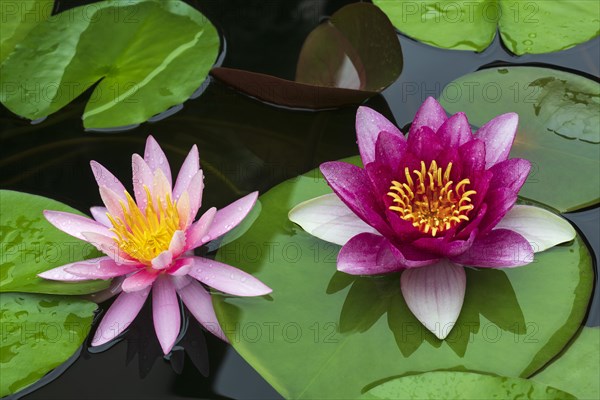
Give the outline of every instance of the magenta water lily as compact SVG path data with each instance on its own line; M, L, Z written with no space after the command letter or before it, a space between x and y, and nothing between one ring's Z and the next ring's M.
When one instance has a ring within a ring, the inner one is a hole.
M460 314L466 288L465 267L504 268L523 266L533 261L533 254L574 238L575 232L569 223L553 213L534 206L516 205L517 196L529 173L531 165L526 159L508 158L517 131L518 115L513 113L498 116L483 126L473 135L465 113L458 113L448 118L444 110L434 98L428 98L416 114L407 137L382 115L366 107L360 107L355 118L359 150L364 168L342 162L328 162L321 165L321 171L334 193L319 197L300 204L290 211L290 219L314 236L342 246L337 259L337 270L354 275L373 275L401 271L400 287L409 308L425 327L442 340L448 335Z
M254 192L219 210L210 207L197 221L193 221L201 206L204 184L197 146L193 146L182 166L174 185L168 160L155 139L150 135L147 140L144 157L134 154L132 159L134 199L118 179L99 163L92 161L91 165L105 207L93 207L91 211L94 219L57 211L46 211L45 216L48 221L66 233L90 243L104 253L103 257L72 263L39 274L46 279L69 281L116 278L112 293L120 293L101 321L92 342L93 346L101 345L113 339L126 329L135 318L151 292L155 331L165 355L170 352L180 331L181 320L178 296L198 321L214 334L226 340L215 315L210 295L200 282L220 291L239 296L258 296L270 293L271 289L252 276L234 267L206 258L194 256L194 249L222 236L240 223L256 203L258 193Z

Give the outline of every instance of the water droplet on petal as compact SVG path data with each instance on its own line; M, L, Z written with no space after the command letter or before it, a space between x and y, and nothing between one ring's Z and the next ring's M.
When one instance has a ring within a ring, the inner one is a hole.
M201 242L207 242L211 240L211 237L208 235L204 235L206 236L203 236L201 240L203 241Z

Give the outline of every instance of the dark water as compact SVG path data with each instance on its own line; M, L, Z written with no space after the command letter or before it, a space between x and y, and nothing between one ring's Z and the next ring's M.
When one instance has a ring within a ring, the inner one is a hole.
M354 124L355 106L332 111L292 111L263 104L240 94L215 81L211 81L201 97L186 102L181 110L168 118L121 133L83 132L81 117L88 94L35 126L1 109L2 136L0 184L2 188L35 193L59 200L83 211L101 202L89 166L89 159L100 161L126 182L130 174L130 155L143 150L145 138L151 132L161 144L175 169L181 164L189 148L197 143L206 177L204 203L220 207L252 190L265 191L284 180L318 166L321 162L357 154ZM147 316L135 322L124 341L103 352L92 354L86 349L60 377L28 395L27 399L138 398L180 399L191 398L275 399L280 397L234 350L211 337L206 337L210 370L209 378L204 378L192 361L204 365L203 343L189 343L188 353L176 350L170 362L163 360L156 346L152 325ZM222 65L293 79L298 52L306 35L327 15L346 3L342 1L228 1L189 1L213 21L227 39L227 52ZM498 40L482 54L439 50L400 36L404 57L404 70L399 80L379 97L369 100L368 104L394 118L399 126L409 123L421 102L428 96L437 96L445 85L454 79L492 63L541 63L597 77L599 73L600 39L557 54L515 57L506 52ZM600 212L597 208L568 216L583 232L598 258ZM597 284L594 303L589 314L588 325L600 325ZM59 10L84 3L59 1ZM189 330L199 329L192 320Z

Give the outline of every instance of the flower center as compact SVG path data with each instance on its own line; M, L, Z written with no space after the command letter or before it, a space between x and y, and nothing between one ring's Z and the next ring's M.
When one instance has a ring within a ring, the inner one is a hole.
M155 205L149 190L145 187L147 198L146 212L142 212L131 196L126 191L127 206L121 201L124 219L108 215L113 226L112 230L117 236L115 240L120 249L143 264L150 265L152 260L162 252L168 249L173 235L179 228L179 216L175 202L173 202L168 194L163 202L159 198Z
M392 199L394 204L388 208L398 212L403 219L410 222L423 233L429 233L434 237L439 233L448 230L461 222L469 220L468 214L474 207L471 203L471 197L477 191L467 189L471 182L467 177L456 184L450 179L450 175L453 163L449 163L445 170L439 167L434 159L427 170L425 162L421 161L421 169L410 172L408 167L404 168L406 183L393 181L388 194Z

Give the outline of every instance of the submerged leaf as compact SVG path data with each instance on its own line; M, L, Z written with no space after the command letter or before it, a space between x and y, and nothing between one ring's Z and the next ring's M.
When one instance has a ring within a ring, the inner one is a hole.
M46 221L42 213L46 209L82 214L81 213L59 202L39 196L14 191L0 190L0 212L1 216L0 231L1 258L0 263L0 292L24 292L62 294L86 294L96 292L108 287L110 281L92 281L69 283L46 280L38 277L37 274L55 267L89 258L99 257L101 254L91 244L75 238L59 230Z
M296 82L259 73L229 68L215 68L211 70L211 75L228 85L248 95L270 103L292 107L318 109L339 107L347 105L358 104L380 92L396 80L402 71L402 54L399 42L392 25L385 15L378 8L366 3L354 3L346 6L337 11L331 18L315 28L306 39L299 56L296 74Z
M0 397L20 391L44 376L48 372L70 358L82 344L90 330L96 305L92 302L60 296L14 293L1 293L0 301Z
M576 400L575 396L545 385L524 379L485 375L469 372L455 372L437 371L403 377L390 380L367 391L360 399L387 399L391 400L400 399L410 400L414 399L443 400L469 400L492 399L511 399L526 398L543 400Z
M471 124L479 126L500 113L516 112L519 116L519 128L511 153L511 157L525 158L532 162L532 169L520 195L550 206L562 212L572 211L596 204L600 201L600 176L597 172L600 168L600 83L571 73L545 68L521 66L484 69L464 76L448 84L440 96L440 102L449 113L466 112Z
M152 116L184 101L199 87L214 63L219 49L219 39L216 30L208 20L196 10L180 1L131 0L126 2L107 1L74 8L54 16L36 26L2 66L0 73L3 83L0 93L0 101L14 113L32 119L42 118L59 110L93 85L97 84L87 104L83 117L85 128L101 128L123 126L144 122ZM98 39L109 37L109 41Z

